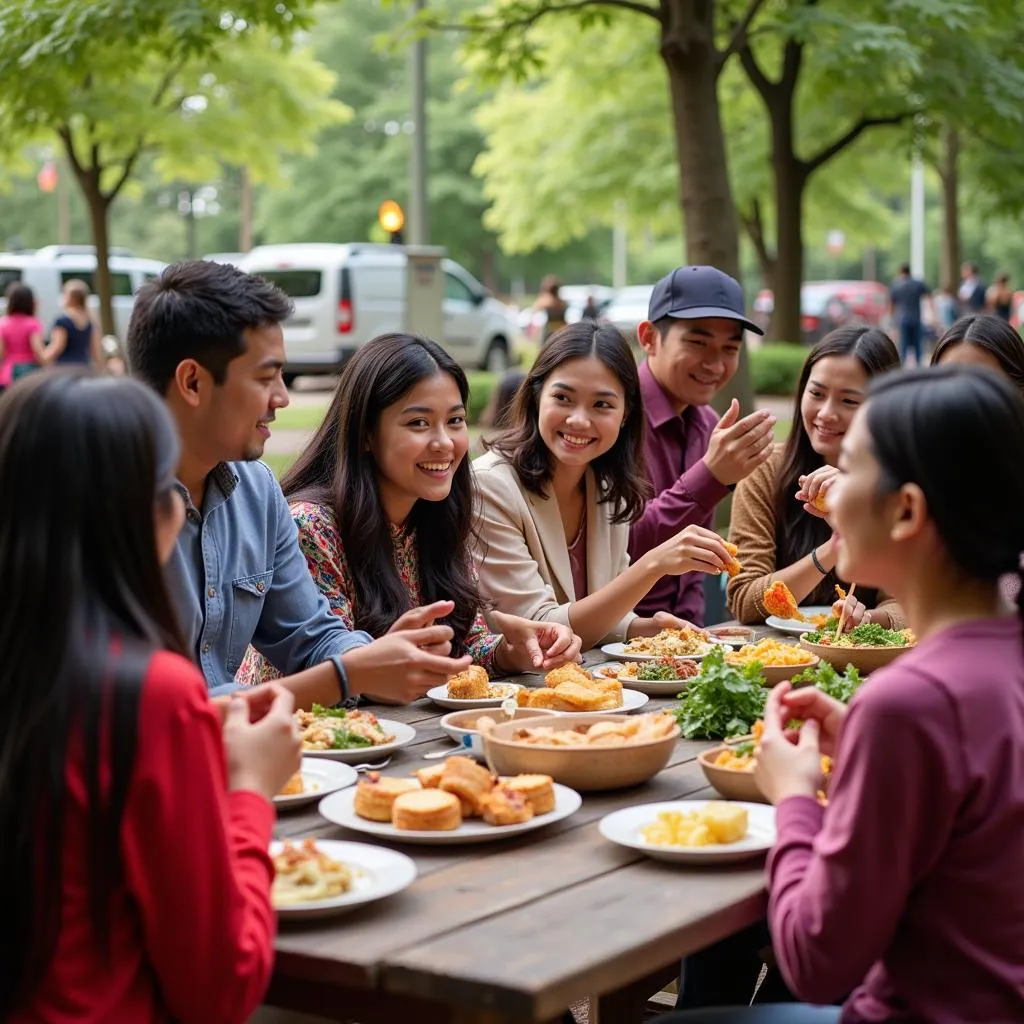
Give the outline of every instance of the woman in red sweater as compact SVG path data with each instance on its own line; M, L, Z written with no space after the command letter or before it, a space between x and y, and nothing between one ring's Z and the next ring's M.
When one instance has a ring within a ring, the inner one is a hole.
M223 728L208 701L203 676L187 660L160 573L183 521L183 503L174 481L179 446L161 401L140 384L63 371L29 378L13 387L0 405L0 573L8 598L0 622L0 891L0 1021L57 1023L244 1022L261 1000L272 970L275 917L269 900L273 869L267 853L274 815L270 799L296 768L300 757L288 693L270 687L260 709L239 701L229 708Z

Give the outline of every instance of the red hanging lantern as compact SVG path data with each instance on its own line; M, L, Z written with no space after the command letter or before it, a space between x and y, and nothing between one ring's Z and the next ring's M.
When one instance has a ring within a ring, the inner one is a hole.
M40 191L47 193L51 193L56 189L58 182L58 171L52 160L47 160L38 173L37 178L37 184Z

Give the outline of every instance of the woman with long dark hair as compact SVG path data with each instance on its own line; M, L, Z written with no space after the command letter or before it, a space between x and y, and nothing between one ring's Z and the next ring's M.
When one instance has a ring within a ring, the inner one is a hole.
M784 976L797 996L816 1003L844 999L842 1021L912 1020L943 1024L1024 1020L1024 666L1023 602L1009 615L1001 608L997 580L1017 567L1024 534L1024 399L1004 378L988 370L939 367L876 381L843 443L839 477L830 496L841 573L893 594L905 610L918 646L869 678L847 708L813 688L792 690L786 682L771 693L755 772L761 789L777 807L778 839L768 861L770 925L775 953ZM817 801L822 753L836 758L827 808ZM965 465L976 480L999 480L999 498L964 479ZM806 721L797 740L785 731L792 718Z
M361 348L345 367L329 410L315 436L282 481L313 578L347 626L379 637L392 630L425 626L434 618L453 628L452 657L468 654L493 675L551 667L577 657L580 642L564 627L545 628L511 617L500 617L501 635L490 630L484 620L472 558L473 490L468 458L469 436L466 420L468 384L463 370L437 343L406 333L380 336ZM236 678L247 684L274 677L273 667L251 648Z
M1000 317L984 314L961 317L940 338L932 354L931 365L970 365L983 366L1002 373L1024 394L1024 341L1016 330Z
M643 415L637 365L628 345L613 324L582 321L561 330L546 343L518 392L508 428L489 443L489 452L474 463L473 470L483 503L478 556L483 593L499 608L535 620L570 624L588 648L604 640L655 634L664 626L680 625L682 621L664 613L643 619L631 611L661 577L695 571L720 573L732 560L720 537L708 530L692 525L630 565L627 549L629 526L640 514L649 495L642 450Z
M269 686L261 701L231 703L222 729L200 672L187 660L161 574L183 521L184 505L174 479L179 444L163 403L143 385L62 371L33 376L13 386L0 405L0 571L11 596L0 619L0 850L0 949L0 1020L13 1021L243 1022L261 1001L272 968L274 920L270 897L273 870L267 851L274 820L271 798L297 768L300 758L290 693Z
M815 503L833 485L841 442L864 398L870 378L900 368L899 356L890 338L878 329L862 326L845 326L831 332L809 353L799 378L790 433L785 445L778 446L772 457L737 486L732 506L729 539L737 548L741 571L728 581L727 602L734 616L745 623L763 622L768 613L763 604L763 593L774 580L784 581L799 603L831 606L836 600L835 584L845 585L835 571L836 545L827 513ZM876 622L888 628L899 628L903 622L898 607L869 588L858 588L856 598L849 600L846 622L849 629L863 621Z

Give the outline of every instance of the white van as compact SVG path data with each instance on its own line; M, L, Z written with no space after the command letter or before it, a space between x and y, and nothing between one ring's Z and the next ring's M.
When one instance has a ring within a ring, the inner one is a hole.
M283 324L287 359L285 375L333 373L361 346L380 334L405 330L405 250L392 244L359 243L341 244L298 243L260 246L252 250L239 265L241 269L259 275L281 288L295 303L294 315ZM443 313L446 337L438 340L462 366L502 372L510 365L516 326L510 314L474 277L454 261L442 260L444 279Z
M99 302L95 290L96 255L94 247L82 245L53 245L31 252L0 253L0 314L6 309L5 291L11 283L20 282L31 288L36 300L36 315L47 333L61 312L60 299L63 286L69 280L76 279L84 281L92 293L89 300L90 307L98 318ZM158 261L137 257L127 249L111 248L109 258L115 333L121 341L125 340L136 293L144 282L160 275L166 264Z

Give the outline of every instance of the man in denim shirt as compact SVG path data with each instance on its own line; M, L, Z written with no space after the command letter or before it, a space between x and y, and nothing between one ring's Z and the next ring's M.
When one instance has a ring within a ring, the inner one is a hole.
M164 396L181 433L182 453L177 475L187 517L165 576L181 627L213 696L232 692L235 674L250 642L287 678L281 682L295 693L297 705L332 704L361 692L404 703L468 666L470 658L449 659L452 630L432 622L452 611L448 601L404 614L389 634L375 641L366 632L346 630L310 577L286 501L269 467L260 460L276 411L289 403L282 375L285 359L281 322L291 313L291 302L276 287L227 265L195 261L174 265L139 291L130 324L127 345L132 372Z

